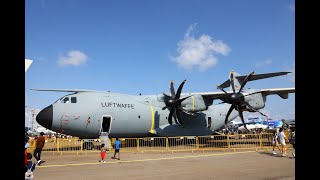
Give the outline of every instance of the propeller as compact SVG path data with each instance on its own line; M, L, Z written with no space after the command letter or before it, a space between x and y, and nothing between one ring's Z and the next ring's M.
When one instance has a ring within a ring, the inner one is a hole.
M164 93L163 94L165 97L166 98L165 103L166 106L161 109L164 110L167 108L170 108L170 111L168 119L169 124L172 125L172 117L174 112L175 112L177 119L177 120L181 127L184 127L183 122L179 114L181 111L188 113L181 107L181 102L190 97L190 96L185 97L181 99L180 100L180 95L184 84L186 81L185 79L180 85L176 93L175 93L173 80L172 82L171 80L170 86L170 90L171 96L168 95Z
M241 92L244 87L254 73L255 72L252 72L246 77L242 83L240 88L238 92L236 92L234 82L234 73L232 70L230 73L229 79L230 77L230 82L232 89L233 92L231 93L227 93L224 89L219 86L216 87L228 95L220 100L224 101L223 102L231 104L231 105L227 113L225 120L225 124L227 124L228 118L232 111L235 109L237 110L246 130L248 130L244 121L243 114L243 110L248 106L254 110L249 104L245 102L245 97Z

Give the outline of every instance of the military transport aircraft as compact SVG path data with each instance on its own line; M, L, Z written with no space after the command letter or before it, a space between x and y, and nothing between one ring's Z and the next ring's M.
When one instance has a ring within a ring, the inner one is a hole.
M36 121L44 127L58 133L62 133L82 138L97 138L101 132L107 132L111 138L116 137L127 138L131 137L170 136L201 136L213 134L217 130L232 120L239 116L244 124L243 115L243 111L256 112L265 106L266 98L268 95L277 94L283 99L287 99L289 93L294 93L296 88L258 89L243 89L247 82L255 80L277 76L285 75L291 72L280 72L260 74L255 74L253 72L246 76L242 76L232 70L229 75L229 79L217 87L222 91L209 92L181 93L185 80L181 83L176 92L174 89L174 84L171 80L170 87L170 94L140 95L138 96L90 90L62 89L30 89L33 90L42 91L71 92L71 94L65 95L49 106L41 110L36 117ZM220 103L214 104L213 100L221 100ZM230 86L229 92L223 89Z

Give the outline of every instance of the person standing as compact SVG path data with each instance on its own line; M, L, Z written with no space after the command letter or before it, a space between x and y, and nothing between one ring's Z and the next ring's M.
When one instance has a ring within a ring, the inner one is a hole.
M275 147L277 147L278 148L280 152L282 152L278 144L278 142L277 138L278 140L277 133L275 130L272 135L272 139L273 151L273 155L274 155L278 154L275 152Z
M280 120L282 121L282 127L284 130L288 130L289 127L290 129L290 126L285 119Z
M104 163L105 163L105 159L104 161L106 153L106 148L104 142L101 146L101 149L100 154L101 160L98 161Z
M291 131L289 138L290 145L291 143L293 148L295 151L295 128L292 128ZM292 155L294 159L295 157L295 152L292 152Z
M45 139L44 134L45 133L41 132L39 137L37 138L36 143L36 147L34 151L33 155L36 159L39 166L42 160L41 159L41 153L45 143Z
M281 143L282 150L281 150L282 152L282 156L286 156L287 152L286 154L286 141L288 141L288 140L283 131L283 128L280 128L279 131L278 135L279 141L280 145Z
M114 154L113 159L116 159L116 157L115 157L117 153L117 159L120 160L120 152L121 144L118 138L117 137L114 143L115 149L115 150Z

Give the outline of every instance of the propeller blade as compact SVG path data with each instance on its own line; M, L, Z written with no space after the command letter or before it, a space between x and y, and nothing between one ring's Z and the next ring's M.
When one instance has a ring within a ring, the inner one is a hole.
M170 84L170 90L171 96L174 100L175 96L174 83L173 79Z
M244 121L243 115L240 105L237 106L239 114L239 115L246 130L249 131L246 126L246 125Z
M261 112L260 111L255 109L250 105L246 102L245 101L246 107L247 105L250 109L251 110L252 110L259 113L264 116L267 116Z
M178 122L181 127L185 127L184 126L183 122L178 111L178 109L175 109L175 111L177 119Z
M217 89L219 89L225 93L226 94L228 94L225 90L218 85L217 84Z
M186 99L192 96L188 96L186 97L185 97L181 99L180 99L177 101L175 101L179 104Z
M165 93L163 91L163 96L164 94L165 98L170 98L170 96L169 96Z
M238 93L241 92L241 91L246 84L250 78L254 73L254 71L250 73L244 80L238 92Z
M172 125L172 117L174 110L174 108L171 108L168 119L169 124Z
M232 70L230 73L230 81L232 88L232 89L235 94L234 80L234 75Z
M164 95L166 99L171 98L171 97L167 95L167 94L163 92L163 96ZM164 110L168 107L166 106L161 109Z
M185 79L180 85L177 91L175 99L179 99L180 97L180 96L182 89L183 86L186 81Z
M232 104L229 109L226 116L225 120L225 124L227 124L228 118L230 114L235 107L236 106Z
M258 111L261 115L266 116L268 115L266 115L261 112L257 110L257 113Z

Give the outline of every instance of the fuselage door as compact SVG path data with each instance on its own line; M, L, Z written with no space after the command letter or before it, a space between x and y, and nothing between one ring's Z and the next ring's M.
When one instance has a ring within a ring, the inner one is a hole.
M207 128L211 129L212 125L212 123L211 116L208 116L207 123Z
M106 133L110 134L111 125L111 121L112 117L108 115L104 115L103 117L102 115L102 121L101 128L100 132L108 132Z

